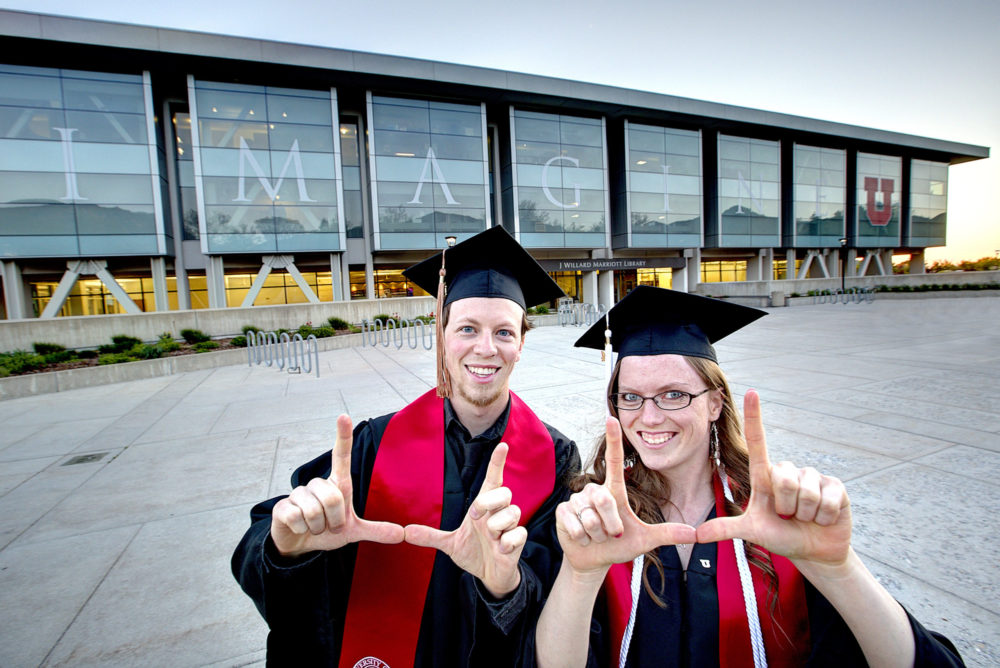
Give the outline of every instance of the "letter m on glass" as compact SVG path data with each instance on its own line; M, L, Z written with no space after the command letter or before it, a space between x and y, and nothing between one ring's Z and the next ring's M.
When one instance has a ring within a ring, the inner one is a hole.
M873 177L865 177L864 184L866 195L866 212L870 221L873 226L886 226L891 218L892 210L891 200L894 187L894 179L881 178L881 186L882 200L880 209L877 203L876 198L880 179Z

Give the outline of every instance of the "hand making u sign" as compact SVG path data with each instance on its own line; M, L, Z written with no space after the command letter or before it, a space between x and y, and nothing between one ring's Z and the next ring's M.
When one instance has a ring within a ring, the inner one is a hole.
M520 508L512 503L512 491L503 485L503 473L508 451L508 444L500 443L493 451L483 484L459 528L453 531L446 531L414 523L405 527L405 541L415 545L434 548L448 554L456 565L480 579L492 596L500 598L515 590L520 583L519 559L527 538L527 530L519 524L521 516Z
M559 505L556 511L558 537L568 563L577 573L605 571L614 563L624 563L661 545L693 543L696 536L695 529L685 524L673 523L646 524L637 517L628 503L624 473L624 460L621 427L617 419L609 417L606 421L607 446L605 456L606 478L603 484L589 483L567 501Z
M747 507L742 515L711 519L697 528L697 542L715 542L736 538L761 546L777 554L791 558L801 569L803 561L835 567L845 563L849 554L852 525L850 504L845 487L839 479L821 474L811 467L797 468L789 461L773 464L769 460L758 394L751 389L744 397L744 429L749 457L751 493Z
M371 541L390 544L403 542L403 528L395 523L369 521L358 517L354 511L351 471L352 423L348 415L340 415L337 420L337 437L332 451L331 474L329 478L318 477L292 490L291 494L277 503L272 512L271 537L279 553L287 557L294 557L315 550L330 551L358 541Z

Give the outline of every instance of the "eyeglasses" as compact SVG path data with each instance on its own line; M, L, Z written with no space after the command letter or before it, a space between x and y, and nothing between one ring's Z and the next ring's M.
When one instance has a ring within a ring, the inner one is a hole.
M652 400L657 407L663 410L678 410L688 407L695 398L704 394L713 388L707 388L695 394L682 391L670 390L651 397L647 397L631 392L616 393L609 396L612 402L618 410L638 410L642 408L646 400Z

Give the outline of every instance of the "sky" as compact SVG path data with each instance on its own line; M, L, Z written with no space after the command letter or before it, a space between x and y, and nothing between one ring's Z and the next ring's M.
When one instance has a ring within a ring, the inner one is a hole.
M1000 151L1000 9L999 0L842 0L820 3L809 0L714 0L710 2L678 2L674 0L533 0L405 2L400 0L283 0L279 2L178 0L162 3L110 0L0 0L2 8L284 41L443 61L624 87L990 147L993 157ZM950 167L947 246L928 250L925 261L974 259L1000 254L1000 206L990 198L1000 195L1000 156Z

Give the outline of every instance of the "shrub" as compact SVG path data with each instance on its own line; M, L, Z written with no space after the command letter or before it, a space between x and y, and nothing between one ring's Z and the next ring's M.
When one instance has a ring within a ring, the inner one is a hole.
M189 344L196 344L209 341L210 337L199 330L195 329L183 329L180 333L182 337Z
M4 366L0 366L0 378L8 377L10 374L10 372L8 368Z
M142 360L155 359L161 357L163 353L162 349L156 344L140 344L131 348L128 354L137 359Z
M542 304L534 307L535 313L540 315L549 314L549 309L547 305Z
M247 336L240 335L235 337L230 340L230 344L236 347L247 347Z
M33 349L36 354L43 355L65 351L65 347L59 344L40 342L34 342L32 345Z
M71 350L60 350L49 353L43 355L44 363L47 364L54 364L74 359L77 357L76 352Z
M383 314L378 314L374 316L372 320L381 320L384 326L389 321L393 319L389 314L381 313Z
M97 350L83 350L77 352L76 355L79 359L93 359L98 357L99 353Z
M241 331L244 336L249 332L253 332L258 333L263 331L256 326L251 324L247 324L242 327Z
M137 345L142 343L142 341L135 337L124 335L116 335L111 337L112 343L116 348L115 352L125 352Z
M136 361L133 357L127 353L123 352L118 352L116 353L106 354L98 356L98 365L104 365L115 364Z
M163 332L160 336L156 345L161 352L164 353L172 352L180 349L181 345L173 339L171 332Z
M9 353L0 354L0 366L6 368L11 375L22 374L40 368L45 364L44 357L27 351L20 350L16 350Z
M351 333L359 333L363 330L360 329L362 328L352 325L348 328Z
M423 315L417 316L414 320L422 322L426 324L432 324L435 319L433 314L429 315Z
M312 334L317 338L322 338L331 337L335 335L335 331L333 327L325 326L320 326L312 329Z
M335 330L344 330L350 328L350 324L344 320L338 317L331 317L326 321L330 324L328 325Z
M308 337L309 335L314 334L315 330L309 322L300 326L296 331L299 334L304 338Z
M193 349L199 353L209 351L215 349L219 347L219 343L214 341L209 340L205 340L193 344Z

